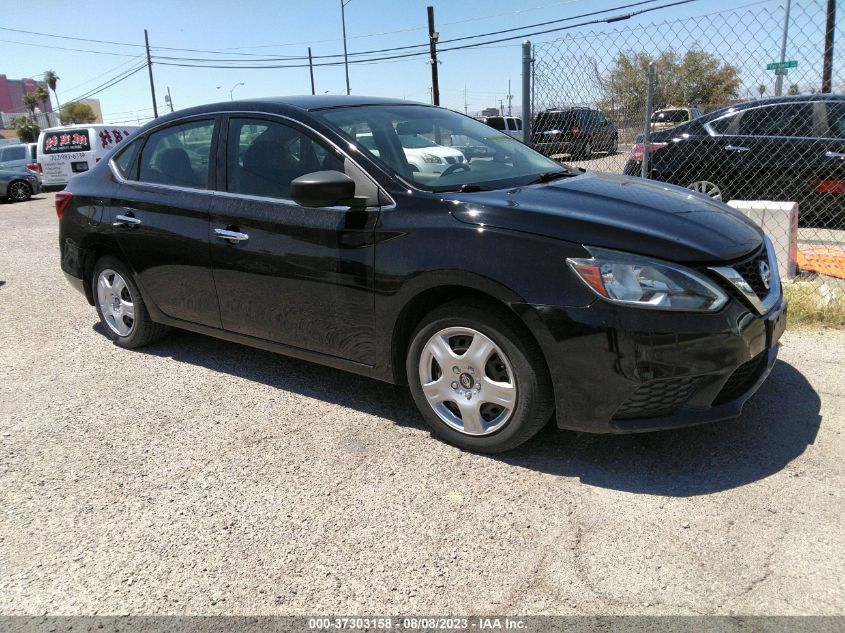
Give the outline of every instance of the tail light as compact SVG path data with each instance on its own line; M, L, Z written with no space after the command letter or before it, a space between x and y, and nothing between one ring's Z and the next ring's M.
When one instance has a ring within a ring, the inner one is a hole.
M72 193L65 191L60 191L55 194L55 206L57 217L61 220L64 212L66 208L71 201L73 197Z
M25 167L31 171L35 171L42 175L43 175L43 168L41 164L39 163L30 163L25 166Z
M643 161L643 143L637 143L632 148L629 156L629 160L636 161ZM661 149L666 148L667 143L663 142L661 143L649 143L649 154L652 155Z
M580 135L581 131L577 126L573 126L571 130L571 132L572 136L576 138Z
M811 184L815 186L815 192L820 193L827 193L838 194L845 193L845 180L839 180L825 179L823 180L810 180Z

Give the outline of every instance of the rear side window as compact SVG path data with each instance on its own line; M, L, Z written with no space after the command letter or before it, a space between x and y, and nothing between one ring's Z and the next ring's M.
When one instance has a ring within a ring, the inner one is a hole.
M742 112L738 124L738 134L748 136L769 136L802 137L812 136L813 111L811 103L793 103L791 104L781 104L750 109Z
M522 120L520 119L515 119L516 129L518 130L522 130Z
M343 162L335 153L302 132L278 122L260 119L232 118L229 123L226 172L227 178L227 192L283 199L290 199L290 184L293 179L312 172L328 170L344 171ZM366 146L373 137L362 132L357 140Z
M487 125L497 130L504 130L506 129L504 117L491 117L486 120Z
M119 174L124 178L128 180L137 180L137 165L136 160L141 144L141 140L130 144L124 149L114 158L114 164Z
M91 150L91 141L88 128L81 128L79 129L71 129L45 133L42 151L45 154L55 154L71 152L83 152Z
M572 128L575 122L575 115L571 112L562 112L558 113L542 113L537 116L534 124L534 128L539 131L564 130L568 130Z
M0 161L4 162L7 161L22 160L26 159L26 148L22 146L17 146L0 149Z
M149 135L141 153L139 176L140 182L163 184L191 188L204 189L208 188L210 163L214 124L214 120L203 120L172 126Z

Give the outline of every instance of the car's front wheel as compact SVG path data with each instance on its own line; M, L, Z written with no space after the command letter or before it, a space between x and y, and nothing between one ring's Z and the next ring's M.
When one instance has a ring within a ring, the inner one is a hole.
M114 256L106 256L98 260L94 268L92 283L97 311L107 336L117 345L126 348L138 348L149 344L161 338L166 332L166 326L153 322L150 317L139 291L127 266Z
M502 309L454 301L435 310L424 319L413 336L406 360L407 375L414 400L433 433L446 441L470 450L491 453L506 451L522 444L538 432L551 416L554 402L552 386L542 354L534 340Z
M712 199L723 202L728 202L730 199L727 192L724 187L710 180L704 179L697 179L690 183L687 188L710 197Z

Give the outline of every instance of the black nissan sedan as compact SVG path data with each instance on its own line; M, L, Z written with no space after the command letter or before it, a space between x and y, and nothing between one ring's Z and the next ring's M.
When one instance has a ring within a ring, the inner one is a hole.
M526 441L554 416L559 427L601 434L679 427L735 417L772 369L785 322L785 308L772 246L757 226L736 211L701 194L667 184L565 168L519 142L467 116L432 106L378 98L336 96L258 99L197 107L156 119L57 195L62 270L97 310L105 331L118 347L135 348L152 343L173 326L293 356L409 387L422 415L435 435L464 448L487 453L508 450ZM447 162L440 171L414 170L400 136L417 135L431 142L414 156ZM483 149L459 159L460 146Z

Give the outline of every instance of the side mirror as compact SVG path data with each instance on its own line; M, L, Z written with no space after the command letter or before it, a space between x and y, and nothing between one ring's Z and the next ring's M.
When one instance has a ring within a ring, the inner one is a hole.
M347 205L352 207L355 203L355 183L348 175L333 170L313 172L299 177L292 181L290 191L292 199L301 206L311 208Z

